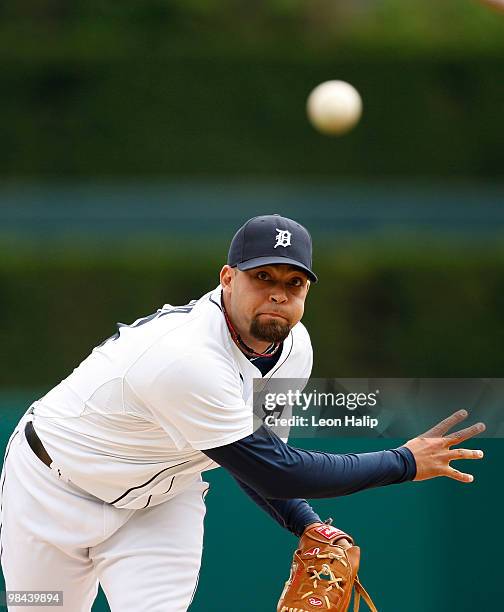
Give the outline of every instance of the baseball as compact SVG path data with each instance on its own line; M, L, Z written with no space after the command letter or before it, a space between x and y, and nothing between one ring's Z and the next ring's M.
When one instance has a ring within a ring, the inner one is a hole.
M307 113L310 121L315 128L322 133L329 135L341 135L351 130L360 119L362 111L362 99L357 90L349 83L339 80L331 80L319 84L310 94L307 101Z

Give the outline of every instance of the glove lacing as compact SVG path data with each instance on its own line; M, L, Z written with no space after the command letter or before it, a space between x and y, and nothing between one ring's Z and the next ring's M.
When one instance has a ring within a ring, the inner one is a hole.
M344 589L340 586L340 582L344 582L345 579L341 577L336 577L328 563L323 563L322 567L319 571L313 566L306 567L306 571L311 575L311 580L313 580L313 588L317 589L319 581L327 585L324 592L328 593L334 588L344 593ZM332 564L334 560L339 560L345 567L349 567L344 554L340 555L332 552L327 552L329 553L317 554L315 558L322 559L329 559L331 564ZM327 608L330 609L330 601L327 595L323 595ZM316 591L312 590L303 595L301 599L307 598ZM325 578L321 576L327 576L330 578Z

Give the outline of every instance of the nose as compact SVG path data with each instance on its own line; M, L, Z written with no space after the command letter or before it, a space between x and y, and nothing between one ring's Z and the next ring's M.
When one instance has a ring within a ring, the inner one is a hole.
M276 285L272 291L270 295L270 301L274 303L279 304L286 302L288 298L287 297L287 293L284 287L282 286Z

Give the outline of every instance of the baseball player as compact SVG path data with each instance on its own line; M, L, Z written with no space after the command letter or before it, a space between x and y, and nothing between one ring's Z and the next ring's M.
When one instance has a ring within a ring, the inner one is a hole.
M481 423L444 438L446 431L466 416L457 412L431 432L434 437L417 437L400 448L372 453L339 455L292 448L264 426L254 431L252 415L252 378L309 378L312 366L312 350L308 333L301 321L309 286L318 280L312 269L311 238L306 229L294 221L274 214L249 219L234 235L217 289L183 306L167 305L130 325L119 324L117 332L97 347L70 375L29 408L7 443L2 476L1 562L8 591L63 591L63 610L73 612L90 610L100 582L112 611L184 612L189 607L196 587L201 560L207 484L201 474L220 465L229 471L248 495L283 526L299 536L323 523L304 498L334 497L376 486L444 476L468 483L472 477L450 467L449 460L482 456L480 451L448 448L484 430ZM352 547L351 537L340 532L340 546ZM318 532L333 535L338 531L325 525Z

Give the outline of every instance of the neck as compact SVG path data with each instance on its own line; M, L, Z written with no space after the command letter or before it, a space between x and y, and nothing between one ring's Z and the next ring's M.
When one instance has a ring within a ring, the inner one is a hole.
M230 309L230 303L229 296L223 293L221 301L226 321L231 335L235 343L245 355L258 357L273 354L279 348L279 343L275 343L273 350L267 353L264 352L271 346L272 342L262 341L255 338L235 324L229 313Z

